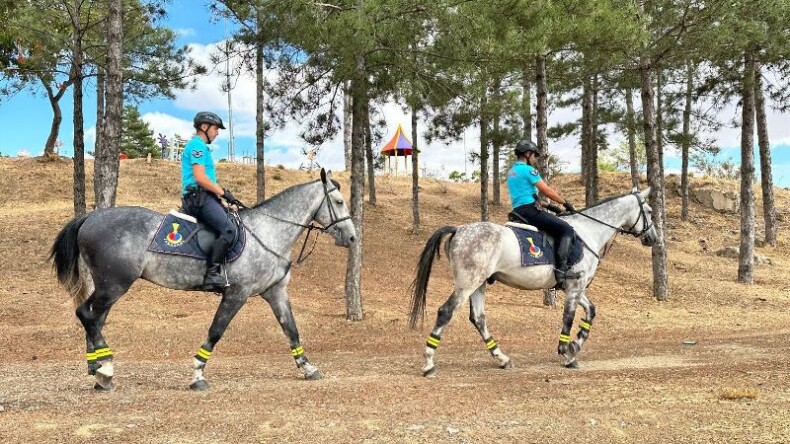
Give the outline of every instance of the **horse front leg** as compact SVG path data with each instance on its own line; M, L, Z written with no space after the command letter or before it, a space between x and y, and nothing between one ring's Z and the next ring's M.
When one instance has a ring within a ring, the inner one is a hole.
M209 385L204 375L205 367L213 352L214 348L223 335L229 324L248 299L248 293L232 287L227 289L224 293L209 330L207 339L199 349L193 360L193 378L190 384L190 389L200 391L208 389Z
M298 331L292 311L288 295L285 288L285 284L281 284L267 291L261 295L269 304L284 333L288 339L292 357L294 358L296 366L303 371L305 379L312 380L318 380L323 377L322 373L317 367L310 363L301 344Z
M579 287L576 282L571 288L566 288L566 295L563 314L563 322L557 350L558 354L563 358L563 365L567 368L578 368L579 366L576 357L580 349L580 344L575 341L571 342L570 334L575 316L575 314L580 298L583 293L583 287Z
M579 298L579 305L581 305L585 312L585 317L582 318L580 322L576 340L573 343L577 344L578 351L580 351L584 342L588 339L592 323L596 313L594 304L589 300L585 292L583 290Z
M503 353L496 340L492 337L487 328L486 319L484 308L485 294L485 283L473 293L470 298L470 313L469 320L476 328L480 334L484 342L487 349L493 357L499 361L499 367L505 369L512 368L512 363L510 358Z

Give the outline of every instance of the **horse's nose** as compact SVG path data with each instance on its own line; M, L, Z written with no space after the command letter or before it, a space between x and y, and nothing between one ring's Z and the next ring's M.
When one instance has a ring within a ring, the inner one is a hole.
M355 236L351 236L349 239L349 243L353 244L354 243L356 242L356 238Z

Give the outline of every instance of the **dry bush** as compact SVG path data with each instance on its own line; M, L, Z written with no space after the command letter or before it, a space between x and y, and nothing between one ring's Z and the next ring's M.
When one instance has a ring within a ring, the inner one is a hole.
M718 395L720 399L725 400L756 399L758 396L758 392L756 388L750 387L727 387L720 389Z

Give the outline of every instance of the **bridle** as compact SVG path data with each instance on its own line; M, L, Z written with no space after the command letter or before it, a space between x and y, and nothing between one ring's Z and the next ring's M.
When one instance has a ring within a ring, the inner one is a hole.
M627 234L641 239L652 227L652 221L648 218L644 209L644 201L638 192L633 192L632 195L635 196L638 202L640 213L633 225L628 229L624 229L620 227L616 227L598 219L579 211L575 211L574 214L578 214L615 230L621 234ZM642 219L644 219L642 231L637 232L633 230Z

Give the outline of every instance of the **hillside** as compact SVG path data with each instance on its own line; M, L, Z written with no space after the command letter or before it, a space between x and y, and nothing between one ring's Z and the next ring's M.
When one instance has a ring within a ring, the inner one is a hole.
M486 305L489 328L517 368L500 371L467 318L468 309L461 309L445 332L437 354L438 378L420 377L425 336L452 287L445 257L435 266L428 297L428 318L422 331L410 331L405 321L417 256L435 228L479 220L479 185L423 181L421 188L422 234L411 235L411 179L378 177L378 206L366 206L362 287L365 322L345 322L343 292L347 253L323 235L309 261L294 269L289 291L306 354L325 374L323 381L304 382L293 365L284 336L265 301L252 298L230 325L206 370L213 389L204 395L188 392L192 356L204 339L219 299L207 293L170 291L139 280L112 310L104 333L115 354L117 390L108 394L94 393L84 362L84 334L65 290L58 286L46 257L55 234L72 216L72 163L0 158L0 316L0 345L5 353L0 370L0 441L83 442L88 439L146 442L223 442L233 437L238 442L307 440L321 442L565 442L595 440L608 442L785 442L790 440L788 370L790 322L790 276L786 214L790 214L790 190L775 190L781 225L778 246L755 249L773 262L755 267L755 285L737 284L737 260L717 257L713 251L738 244L739 216L722 214L692 204L690 222L680 222L680 197L668 194L669 301L660 303L651 298L650 250L629 237L618 237L587 293L599 310L589 339L580 355L581 370L564 370L555 352L562 311L541 306L541 293L519 291L497 284L488 288ZM162 212L178 206L180 165L169 162L122 161L118 205L140 205ZM244 202L255 201L255 170L250 165L218 164L219 181ZM268 195L317 177L317 173L267 168ZM601 197L629 191L627 174L601 175ZM557 187L578 205L584 200L582 185L575 174L556 178ZM504 222L508 209L492 207L493 221ZM334 173L348 198L348 174ZM87 163L88 201L92 202L92 166ZM737 182L717 182L716 187L738 191ZM760 206L757 207L758 237L762 234Z

